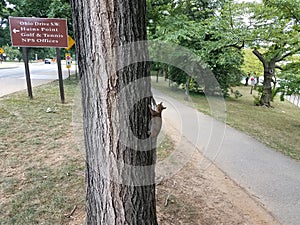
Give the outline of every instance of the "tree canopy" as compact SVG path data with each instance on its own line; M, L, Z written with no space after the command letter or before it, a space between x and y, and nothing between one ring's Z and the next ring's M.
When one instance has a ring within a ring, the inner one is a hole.
M300 2L291 0L284 1L276 0L266 0L261 3L238 3L232 0L214 1L178 1L174 2L159 0L148 0L148 28L150 39L157 39L170 42L187 47L201 57L202 61L208 64L218 80L225 96L229 87L238 84L245 73L250 73L258 75L263 75L265 70L271 72L269 76L265 76L264 89L269 87L275 75L275 68L289 70L289 67L281 67L281 63L287 63L287 58L292 55L299 53L299 12ZM172 68L168 70L169 77L180 85L185 83L187 76L182 71ZM269 105L269 101L264 102L262 99L262 105Z
M282 66L290 62L289 57L298 54L300 50L299 38L300 26L300 0L263 0L261 4L256 2L248 3L240 3L233 0L180 0L176 1L162 0L147 0L147 23L148 39L171 42L187 48L199 56L203 62L207 64L216 76L225 96L230 87L239 84L242 77L249 72L258 75L263 75L264 71L271 71L269 78L265 77L265 83L273 82L271 78L280 74L285 74L286 81L296 71L290 68L298 68L298 63L291 66ZM1 0L0 11L1 32L0 37L0 46L10 44L9 32L7 25L7 19L8 15L15 16L55 17L68 18L69 33L72 35L71 13L69 0L47 0L42 2L33 0L8 0L15 7L9 8L5 7L7 1ZM179 85L186 83L188 76L182 71L171 66L156 64L153 68L160 71ZM191 85L195 82L191 78Z

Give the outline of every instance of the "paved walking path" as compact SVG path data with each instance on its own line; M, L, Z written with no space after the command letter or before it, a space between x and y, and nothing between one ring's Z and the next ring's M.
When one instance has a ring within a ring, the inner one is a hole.
M262 144L253 138L242 133L216 120L180 103L180 102L157 91L153 90L155 97L158 101L162 100L168 109L163 112L163 118L174 126L208 158L212 161L232 179L256 198L284 225L300 225L300 162L291 159ZM205 162L198 162L204 170L209 165L209 161Z

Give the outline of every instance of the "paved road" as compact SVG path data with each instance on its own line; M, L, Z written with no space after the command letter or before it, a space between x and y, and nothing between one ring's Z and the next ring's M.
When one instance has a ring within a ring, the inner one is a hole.
M0 97L11 93L26 89L27 88L25 78L25 73L24 64L20 63L4 63L0 65ZM33 87L41 85L52 81L58 79L57 70L57 64L32 63L29 64L31 78L31 82ZM64 79L68 77L68 72L66 68L62 64L63 71L63 75ZM74 65L71 72L74 73Z
M166 96L157 91L153 90L153 92L158 101L162 100L167 107L162 117L179 130L190 141L208 158L213 161L222 170L242 187L264 204L267 209L284 225L300 225L300 162L291 159L273 150L257 141L253 138L246 135L191 108L186 106L174 99ZM209 161L203 162L199 162L204 170L209 165Z

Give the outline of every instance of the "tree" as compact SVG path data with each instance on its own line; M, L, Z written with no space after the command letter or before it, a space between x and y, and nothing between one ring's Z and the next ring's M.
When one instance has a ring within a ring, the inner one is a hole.
M199 54L203 60L203 61L207 63L218 81L225 97L228 95L228 89L232 86L238 85L240 83L242 76L241 66L243 62L242 48L244 48L245 44L244 38L246 34L245 33L246 28L241 16L243 12L233 1L220 1L219 5L215 8L215 12L211 16L200 22L203 30L200 35L203 39L200 43Z
M287 17L284 11L280 11L274 4L259 4L254 7L254 13L252 18L254 23L252 27L253 28L252 33L255 37L253 52L261 62L264 68L264 77L262 94L260 100L260 105L270 107L272 98L272 82L274 82L275 76L275 69L282 69L279 63L283 61L288 57L300 51L299 38L299 32L295 28L298 26L294 19ZM261 48L267 49L262 53L259 49Z
M0 47L5 45L9 43L10 41L10 36L9 31L7 27L8 27L8 18L12 10L11 8L7 7L6 1L2 0L0 0Z
M235 12L228 10L232 8L233 1L197 1L193 0L185 1L166 2L162 0L147 1L150 6L150 12L148 13L149 25L149 29L151 38L171 42L188 48L200 57L202 61L208 64L218 80L224 95L226 95L230 86L239 83L241 79L241 73L240 68L243 58L240 51L243 46L243 42L238 42L236 36L241 35L239 24L241 20L234 20L233 16ZM193 84L193 80L183 72L178 69L170 67L168 77L180 85L184 84L188 93L189 84Z
M296 94L299 95L300 93L300 60L297 60L297 61L290 63L283 67L283 71L279 75L281 79L279 82L281 87L282 87L282 96L283 98L283 94L288 95L292 95Z
M87 208L87 224L107 224L112 225L116 224L139 225L146 224L157 225L155 201L154 167L155 159L155 139L148 139L148 125L150 121L150 112L148 106L151 98L149 64L147 60L148 55L145 43L140 41L146 40L146 0L114 0L110 1L98 0L82 1L72 0L73 21L76 34L77 51L81 81L86 156Z

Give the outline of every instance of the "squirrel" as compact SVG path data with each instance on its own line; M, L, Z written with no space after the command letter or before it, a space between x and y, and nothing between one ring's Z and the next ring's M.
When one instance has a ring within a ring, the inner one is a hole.
M149 107L152 118L151 123L151 128L149 132L150 137L157 137L161 129L162 123L162 111L167 108L163 106L162 103L162 102L157 105L156 106L156 110L153 110L150 104Z

